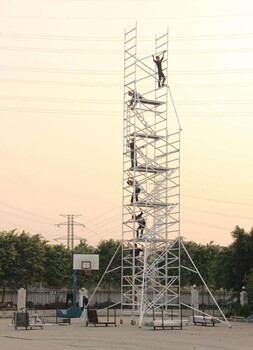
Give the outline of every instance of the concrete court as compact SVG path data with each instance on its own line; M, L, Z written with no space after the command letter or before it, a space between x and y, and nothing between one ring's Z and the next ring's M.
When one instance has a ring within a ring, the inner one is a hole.
M193 349L198 350L253 350L253 323L239 322L233 322L230 329L226 324L219 324L214 327L210 326L195 326L191 325L184 327L182 331L178 329L172 330L153 330L153 328L145 327L139 329L138 326L131 326L126 318L124 318L124 325L111 326L107 327L102 326L96 327L92 326L84 327L79 319L73 319L71 325L53 325L45 326L44 329L36 329L28 330L19 327L16 331L11 324L11 319L0 319L0 350L46 350L50 349L55 350L85 349L122 350L165 350L189 350Z

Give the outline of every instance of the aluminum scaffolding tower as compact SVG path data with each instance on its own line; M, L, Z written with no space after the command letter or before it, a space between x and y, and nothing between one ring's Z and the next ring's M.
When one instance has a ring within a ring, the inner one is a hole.
M139 326L143 324L144 317L154 312L159 313L161 309L174 314L181 315L180 288L180 135L181 129L176 113L169 113L172 105L172 112L174 106L168 86L158 87L158 77L155 64L151 55L141 57L137 52L137 26L125 33L124 54L124 125L123 146L124 152L123 165L122 260L121 302L123 315L126 313L131 315L131 322L136 323L135 319L139 317ZM162 63L163 72L167 77L168 31L164 35L155 38L155 55L164 56Z

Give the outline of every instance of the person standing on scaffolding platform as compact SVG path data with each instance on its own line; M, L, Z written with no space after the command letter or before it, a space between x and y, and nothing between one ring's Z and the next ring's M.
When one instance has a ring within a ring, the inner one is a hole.
M131 198L131 202L132 204L135 197L135 201L138 202L138 196L141 190L140 184L135 180L128 179L127 182L128 185L133 186L133 192Z
M162 62L164 58L164 53L167 51L163 51L163 55L160 59L160 56L156 56L156 61L153 54L152 56L153 58L153 60L156 64L158 72L158 86L160 89L161 85L161 79L162 81L162 85L163 87L166 79L166 78L162 70Z
M128 143L128 147L130 148L131 166L131 168L134 168L135 165L137 168L137 161L135 147L135 141L133 137Z

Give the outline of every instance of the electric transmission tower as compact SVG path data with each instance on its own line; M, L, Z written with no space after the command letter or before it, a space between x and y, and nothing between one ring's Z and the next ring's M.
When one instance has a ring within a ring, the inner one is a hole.
M67 221L62 223L57 224L56 226L60 227L63 226L67 226L67 237L65 237L65 239L67 238L67 248L72 251L73 251L74 247L74 241L76 238L74 234L74 226L81 226L85 228L85 225L82 224L74 221L74 218L82 215L64 214L60 214L60 216L67 218Z

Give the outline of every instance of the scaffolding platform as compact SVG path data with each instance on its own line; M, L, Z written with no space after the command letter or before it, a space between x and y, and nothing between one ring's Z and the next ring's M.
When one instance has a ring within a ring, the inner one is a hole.
M155 173L162 172L166 172L172 170L171 168L156 167L144 166L135 166L137 167L132 167L128 170L134 171L133 170L141 172Z
M156 202L149 202L140 201L133 203L129 203L128 206L146 207L154 207L152 208L161 207L165 207L174 206L174 203L170 203Z
M127 103L130 107L132 103L135 102L139 102L146 105L146 104L149 105L159 106L165 103L161 101L151 100L143 98L137 98L136 100L132 100L132 99L128 101L127 102ZM135 107L132 107L132 111L134 108Z
M142 138L158 139L161 139L165 137L161 136L154 134L155 135L145 133L141 133L135 132L137 133L132 133L131 136L134 136Z
M155 106L159 106L163 104L164 104L164 102L153 100L143 99L138 100L143 104L153 105Z

